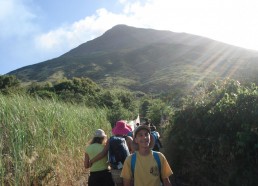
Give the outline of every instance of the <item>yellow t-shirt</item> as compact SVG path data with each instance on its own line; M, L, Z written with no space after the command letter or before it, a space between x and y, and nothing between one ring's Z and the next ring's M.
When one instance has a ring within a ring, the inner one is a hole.
M150 155L144 156L140 155L139 152L136 152L136 160L134 174L134 186L160 186L160 175L158 165L152 153L148 154ZM172 171L165 157L162 153L158 152L157 152L159 156L161 164L161 177L164 178L168 178L171 174L172 176ZM126 158L121 174L121 178L122 177L129 180L133 179L131 168L131 161L132 155L131 155Z
M96 143L92 144L86 147L86 152L89 156L90 159L94 158L94 157L102 151L104 147L104 145ZM108 169L108 164L109 166L107 156L105 156L105 157L94 163L93 164L91 168L90 169L91 172L94 172Z

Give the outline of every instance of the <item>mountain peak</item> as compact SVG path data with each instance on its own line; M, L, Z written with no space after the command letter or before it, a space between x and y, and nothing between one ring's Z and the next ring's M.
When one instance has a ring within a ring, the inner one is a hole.
M128 50L135 49L157 42L162 42L169 43L174 40L175 42L176 34L170 31L161 31L152 29L140 28L129 26L122 24L118 24L105 32L104 34L97 38L93 40L87 42L70 51L63 56L71 55L72 56L83 55L91 53L102 52L109 52L121 50Z
M114 26L109 30L120 29L126 29L130 28L130 26L123 24L119 24ZM133 28L133 27L132 26L132 28Z

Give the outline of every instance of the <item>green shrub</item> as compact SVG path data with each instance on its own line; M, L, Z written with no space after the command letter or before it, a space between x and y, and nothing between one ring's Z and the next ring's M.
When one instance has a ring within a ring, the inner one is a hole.
M254 85L248 86L242 86L237 81L231 80L214 83L197 96L187 98L184 104L184 108L176 113L173 123L168 134L169 138L167 143L168 147L166 152L169 156L170 162L173 167L174 171L179 183L191 185L232 185L236 186L249 185L258 185L258 181L256 177L258 173L258 125L257 121L258 115L258 87Z
M19 92L20 88L20 81L15 77L17 76L11 75L3 75L1 76L0 74L0 92L4 93L5 94L13 93L18 92Z

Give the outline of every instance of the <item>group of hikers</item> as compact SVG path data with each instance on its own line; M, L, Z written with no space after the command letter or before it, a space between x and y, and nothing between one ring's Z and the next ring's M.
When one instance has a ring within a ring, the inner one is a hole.
M124 120L118 120L112 130L112 135L109 139L103 129L97 129L90 143L86 148L85 152L84 165L86 169L90 168L90 173L88 181L88 186L158 186L162 185L167 186L171 186L169 178L172 174L172 171L164 155L158 150L163 146L159 140L160 136L155 127L147 119L143 124L137 123L134 129Z

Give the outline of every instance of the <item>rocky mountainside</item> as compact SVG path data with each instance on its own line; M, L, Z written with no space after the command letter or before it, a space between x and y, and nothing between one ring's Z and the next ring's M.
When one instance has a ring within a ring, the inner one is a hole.
M21 80L25 82L34 82L55 81L62 78L83 77L88 77L96 82L105 86L123 86L133 90L140 90L146 92L165 92L174 89L179 89L183 90L191 88L199 82L205 80L213 80L228 77L236 79L240 81L250 81L258 83L258 52L244 49L199 36L183 33L175 33L170 31L166 31L150 29L137 28L124 25L118 25L105 32L102 36L82 44L59 57L46 61L18 69L9 73L15 75Z

